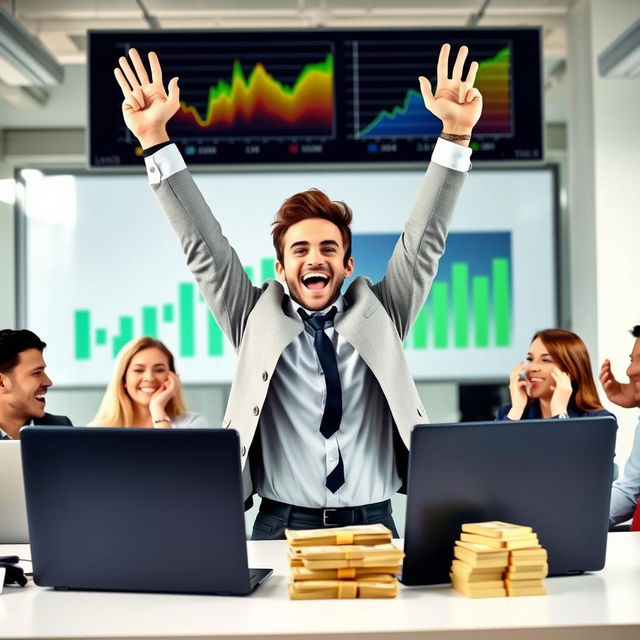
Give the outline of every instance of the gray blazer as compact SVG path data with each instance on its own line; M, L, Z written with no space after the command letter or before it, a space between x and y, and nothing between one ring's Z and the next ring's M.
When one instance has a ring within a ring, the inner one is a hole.
M260 440L254 438L273 372L283 351L304 329L300 317L288 313L287 296L282 285L274 280L268 280L261 288L253 286L246 275L240 262L187 170L182 170L152 187L182 246L189 266L204 298L218 323L237 351L238 361L223 424L239 431L245 488L245 499L252 495L251 468L260 458L251 444ZM385 277L375 285L365 277L357 277L345 292L345 311L335 317L334 327L357 351L375 375L385 396L396 427L394 438L399 476L404 480L411 429L415 424L429 422L404 356L402 344L425 301L436 273L439 259L444 251L447 232L457 199L467 174L442 167L432 162L427 171L408 221L389 262Z

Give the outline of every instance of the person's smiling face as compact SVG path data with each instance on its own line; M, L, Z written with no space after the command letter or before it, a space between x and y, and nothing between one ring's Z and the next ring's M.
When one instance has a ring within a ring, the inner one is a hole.
M342 284L353 273L353 258L349 257L345 266L345 249L341 232L335 224L322 218L311 218L300 221L288 228L283 238L283 264L276 262L276 273L279 279L287 284L291 298L304 308L314 311L324 309L338 298Z
M17 362L11 371L6 374L6 383L7 403L10 410L26 424L33 418L44 417L46 400L45 395L52 382L45 372L46 365L41 351L35 348L30 348L18 354Z
M125 373L124 384L127 392L133 402L144 406L148 406L153 395L168 379L170 370L168 359L165 353L155 347L148 347L136 353L131 360Z
M528 355L527 353L525 372L528 385L528 393L530 397L540 399L550 399L553 394L554 379L551 372L558 366L540 338L536 338L532 343Z

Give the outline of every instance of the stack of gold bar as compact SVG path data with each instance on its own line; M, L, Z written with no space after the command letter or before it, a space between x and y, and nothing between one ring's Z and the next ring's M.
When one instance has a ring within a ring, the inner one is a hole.
M453 587L465 595L472 598L506 596L535 595L547 594L542 582L548 571L546 550L541 547L537 536L530 527L495 521L463 524L460 539L456 541L450 575Z
M285 534L289 544L289 555L292 581L289 585L289 595L291 599L362 598L392 598L397 596L398 584L396 576L400 571L404 553L393 545L391 531L381 524L324 529L304 530L286 530Z
M548 573L547 552L544 548L513 549L509 554L509 565L505 574L505 585L509 596L543 595L547 593L542 581Z
M507 596L503 576L508 564L508 551L489 548L478 544L457 540L454 549L454 559L452 563L450 577L454 588L468 597L477 598Z

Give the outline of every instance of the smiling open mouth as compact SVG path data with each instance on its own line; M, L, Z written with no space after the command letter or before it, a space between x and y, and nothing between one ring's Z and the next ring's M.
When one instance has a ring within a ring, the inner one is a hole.
M39 394L35 396L35 398L36 400L44 404L46 402L45 395L43 394Z
M302 281L303 285L307 288L311 290L317 290L322 289L327 286L330 280L329 276L323 273L319 272L311 272L302 277Z

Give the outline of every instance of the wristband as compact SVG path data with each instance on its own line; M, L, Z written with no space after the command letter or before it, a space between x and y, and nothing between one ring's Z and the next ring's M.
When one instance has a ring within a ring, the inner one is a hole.
M443 131L440 135L440 137L448 141L456 142L457 141L464 141L471 140L471 135L457 134L447 133Z
M154 424L165 423L171 424L171 421L167 418L163 418L152 421Z

